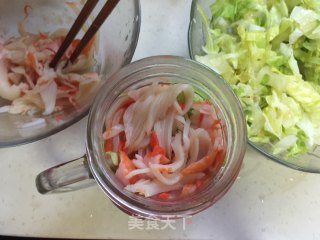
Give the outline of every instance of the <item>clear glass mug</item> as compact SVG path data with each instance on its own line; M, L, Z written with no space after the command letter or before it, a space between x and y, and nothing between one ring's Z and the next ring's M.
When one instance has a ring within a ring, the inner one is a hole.
M245 153L247 140L245 118L239 102L229 85L216 73L204 66L191 60L173 56L158 56L143 59L126 66L110 77L102 87L95 99L89 114L87 129L87 154L80 158L49 169L39 174L36 179L37 189L41 193L68 191L81 188L95 181L116 206L127 213L144 217L168 218L191 215L206 209L222 197L231 186L238 175ZM225 164L216 177L199 193L187 197L182 200L163 201L147 198L124 190L105 158L103 134L105 121L112 108L128 89L135 89L149 84L160 78L162 83L186 83L192 85L196 93L211 100L221 112L220 118L224 120L226 126L225 131L227 142L227 150Z

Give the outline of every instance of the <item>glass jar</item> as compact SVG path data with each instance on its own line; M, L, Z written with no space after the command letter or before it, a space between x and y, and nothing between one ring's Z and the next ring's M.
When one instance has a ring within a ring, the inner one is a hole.
M43 193L55 190L72 189L69 185L65 187L66 183L76 182L71 175L77 176L78 180L89 178L93 178L109 198L121 209L125 212L142 217L167 218L177 218L197 213L209 207L222 197L231 186L236 178L240 169L245 152L247 143L245 119L239 101L228 84L216 73L204 66L191 60L173 56L157 56L143 59L126 66L108 79L99 92L90 111L87 127L87 155L73 163L79 162L77 174L75 174L74 167L67 171L63 171L69 163L46 171L38 175L37 182L38 190ZM225 124L225 131L227 142L227 151L224 165L216 176L202 191L178 200L163 201L145 197L126 191L116 178L111 166L105 161L103 131L105 122L113 107L126 91L148 85L160 80L161 83L173 84L178 83L190 84L194 89L195 93L209 100L219 109L220 117ZM81 167L83 171L81 176Z

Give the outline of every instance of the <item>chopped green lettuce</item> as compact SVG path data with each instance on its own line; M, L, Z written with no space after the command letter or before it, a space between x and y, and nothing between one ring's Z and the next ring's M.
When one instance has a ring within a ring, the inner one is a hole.
M206 34L206 45L202 47L206 54L202 56L196 56L196 60L201 62L214 70L230 83L233 89L238 96L245 111L249 138L252 142L261 143L272 143L274 154L284 154L288 156L294 156L306 152L316 144L320 144L320 22L320 0L216 0L211 6L212 16L210 20L199 6L196 6L202 18Z

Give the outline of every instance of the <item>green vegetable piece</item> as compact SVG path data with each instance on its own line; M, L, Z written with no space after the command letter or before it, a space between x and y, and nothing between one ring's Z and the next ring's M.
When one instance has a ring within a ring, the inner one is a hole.
M181 92L177 97L178 104L179 103L185 103L185 96L184 92Z
M194 109L192 108L190 108L187 113L188 117L190 118L192 116Z
M118 166L119 162L118 155L116 152L110 151L108 151L104 154L109 155L111 162L113 165L114 166Z

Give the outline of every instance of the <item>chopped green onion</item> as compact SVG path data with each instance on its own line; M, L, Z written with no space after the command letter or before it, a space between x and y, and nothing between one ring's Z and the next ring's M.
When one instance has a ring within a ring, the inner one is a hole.
M190 108L187 113L188 117L190 118L192 116L194 109L192 108Z
M184 92L181 92L177 97L178 104L179 103L185 103L185 96Z
M107 150L106 155L109 155L112 163L114 166L118 166L119 162L118 155L116 152L108 151Z

